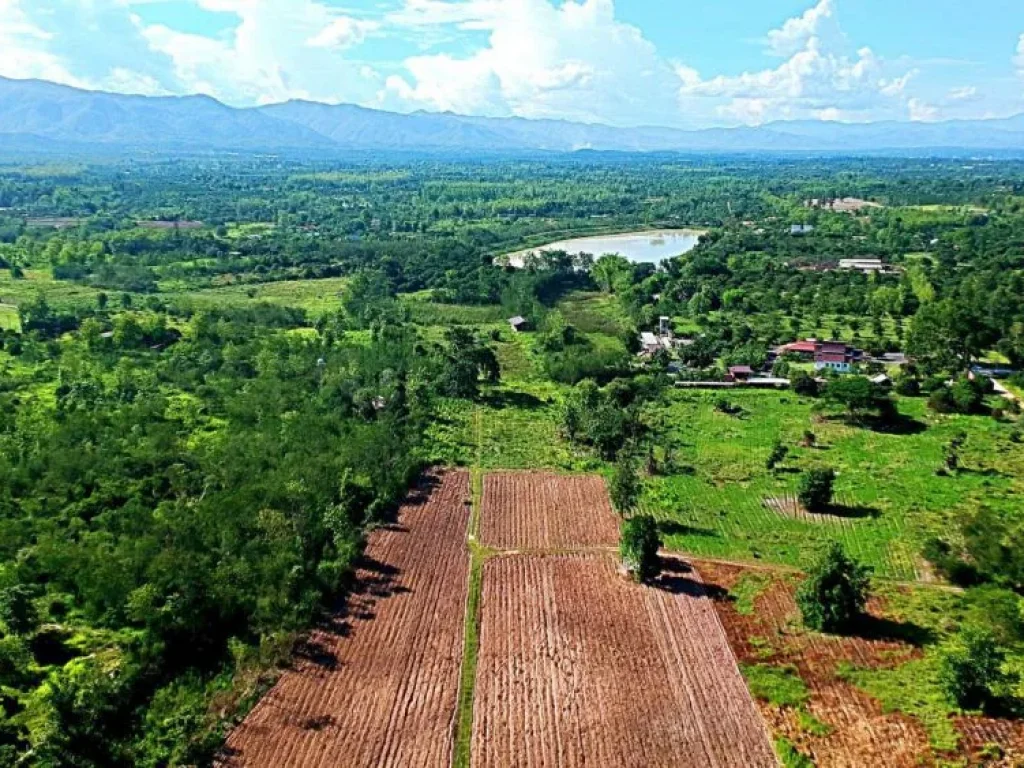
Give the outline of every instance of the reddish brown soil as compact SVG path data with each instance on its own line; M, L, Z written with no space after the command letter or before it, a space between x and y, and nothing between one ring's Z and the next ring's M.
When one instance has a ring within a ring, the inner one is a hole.
M930 746L927 732L918 720L900 713L884 713L879 702L837 676L837 667L843 662L865 668L893 667L919 656L921 651L901 638L901 627L886 620L882 603L874 601L868 605L872 620L864 637L834 637L801 630L798 609L793 598L796 582L792 577L770 574L770 585L756 598L752 615L741 615L723 592L734 587L748 569L738 566L697 561L707 583L717 586L715 603L731 645L742 664L794 665L809 689L810 699L806 706L808 712L831 729L827 735L814 736L801 727L795 711L757 702L775 735L787 737L820 768L879 766L902 768L933 765L949 755L936 755ZM990 718L962 718L956 721L963 736L961 757L975 755L988 743L997 743L1019 755L1024 754L1024 728L1020 723Z
M481 641L475 695L472 765L476 768L496 766L599 766L603 768L673 766L777 766L764 724L746 688L715 611L698 575L678 561L657 586L637 586L618 575L613 556L597 553L586 555L513 555L494 557L484 564Z
M293 670L288 671L228 739L220 766L325 768L447 766L452 758L453 728L463 644L469 558L465 540L469 514L469 474L455 471L433 478L402 507L398 525L374 531L369 538L366 564L358 573L359 586L334 626L313 633Z
M603 478L596 476L573 476L542 473L506 473L490 473L484 477L480 535L483 545L504 549L529 550L575 549L593 547L615 547L618 542L618 519L611 507Z

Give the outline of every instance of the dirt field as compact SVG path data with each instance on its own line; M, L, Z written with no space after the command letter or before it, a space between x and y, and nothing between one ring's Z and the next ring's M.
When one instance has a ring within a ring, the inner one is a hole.
M357 767L437 768L451 764L453 728L462 653L469 561L466 545L470 492L467 472L442 474L436 486L413 495L400 512L399 524L370 534L366 567L359 572L359 587L351 597L345 614L338 617L335 626L314 633L293 670L286 673L229 738L220 766L278 768Z
M614 557L602 554L572 555L512 555L495 557L485 562L481 610L482 630L475 699L472 760L474 768L497 766L644 766L777 766L764 724L746 688L711 601L706 596L699 576L677 561L658 587L639 587L618 576ZM534 526L527 531L535 536L542 530Z
M877 601L868 605L874 619L867 624L868 637L834 637L801 631L794 597L795 581L769 575L767 587L757 596L748 615L741 614L730 599L718 599L715 604L732 646L741 663L795 667L808 689L807 712L829 728L829 733L814 735L801 725L794 709L781 709L764 702L757 703L775 735L787 737L820 768L859 768L883 764L889 768L907 768L940 764L929 743L928 734L919 720L900 713L884 713L880 703L837 675L840 664L847 663L866 668L898 665L920 656L920 651L909 643L896 638L900 629L887 622ZM977 754L986 744L995 743L1010 748L1017 757L1024 755L1024 724L991 718L971 717L956 720L963 754ZM707 582L717 587L716 595L733 588L750 570L737 566L697 562ZM1017 765L1012 760L988 765Z
M524 550L555 549L575 549L593 547L615 547L618 542L618 519L610 504L604 480L597 476L574 476L539 473L489 473L484 477L480 535L481 543L494 548Z

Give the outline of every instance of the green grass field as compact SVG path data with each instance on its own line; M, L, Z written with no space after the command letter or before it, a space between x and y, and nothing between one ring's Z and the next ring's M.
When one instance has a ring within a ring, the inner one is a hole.
M882 433L832 420L819 421L812 416L811 403L787 393L739 391L728 393L728 399L743 410L738 417L716 412L714 393L674 392L668 405L656 414L663 442L673 446L676 474L647 481L643 507L664 521L668 546L708 557L769 561L803 567L828 540L839 539L851 553L884 577L912 580L926 575L918 555L923 540L946 529L958 512L974 509L983 503L1011 514L1024 487L1024 448L1009 441L1012 427L983 416L936 417L928 413L923 399L900 399L899 407L909 426L907 434ZM765 498L795 495L800 471L816 465L833 467L838 473L836 492L842 515L821 522L792 518L765 506ZM961 429L969 435L963 458L966 469L953 476L937 476L946 443ZM790 447L790 456L774 474L764 464L776 439ZM817 436L816 448L797 447L806 429Z
M42 295L52 307L61 307L94 305L98 294L102 292L98 289L79 285L74 283L54 280L49 270L28 269L22 279L12 279L9 270L0 270L0 305L19 306L33 301Z
M237 307L263 302L306 310L312 316L317 317L339 309L341 295L347 283L347 278L327 278L313 281L284 281L256 284L243 284L177 293L161 294L173 302L190 304L198 308L211 308L221 306Z
M20 330L20 321L17 307L12 305L2 304L0 307L0 330Z

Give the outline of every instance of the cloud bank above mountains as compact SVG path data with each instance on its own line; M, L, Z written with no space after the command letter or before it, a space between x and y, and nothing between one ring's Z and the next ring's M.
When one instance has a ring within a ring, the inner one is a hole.
M240 107L300 99L353 104L407 112L423 110L501 117L554 118L619 125L658 125L690 128L717 125L756 125L782 119L810 119L861 122L887 119L929 121L953 117L1000 117L1024 110L1024 34L1006 49L1004 73L966 81L973 69L948 62L886 56L848 35L841 24L844 0L820 0L768 30L756 41L735 40L735 46L758 45L766 66L735 71L725 51L718 72L689 63L685 48L673 58L662 54L644 29L623 20L614 0L392 0L388 3L353 0L342 8L327 0L0 0L0 75L15 78L40 78L80 87L150 95L201 93ZM681 12L681 34L694 34L700 18L696 10L687 22Z

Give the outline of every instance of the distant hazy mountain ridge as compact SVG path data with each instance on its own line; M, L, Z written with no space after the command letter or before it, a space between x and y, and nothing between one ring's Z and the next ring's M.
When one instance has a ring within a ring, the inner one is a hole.
M759 127L688 131L657 127L625 128L551 120L527 120L519 118L486 118L430 113L399 114L353 106L296 101L258 108L236 109L205 96L145 97L86 91L42 81L0 79L0 144L12 148L85 148L93 146L197 151L217 149L244 151L308 150L499 151L577 151L582 149L635 152L666 151L817 151L860 152L937 149L1024 150L1024 115L1002 120L929 123L886 122L863 124L808 121L774 123Z

